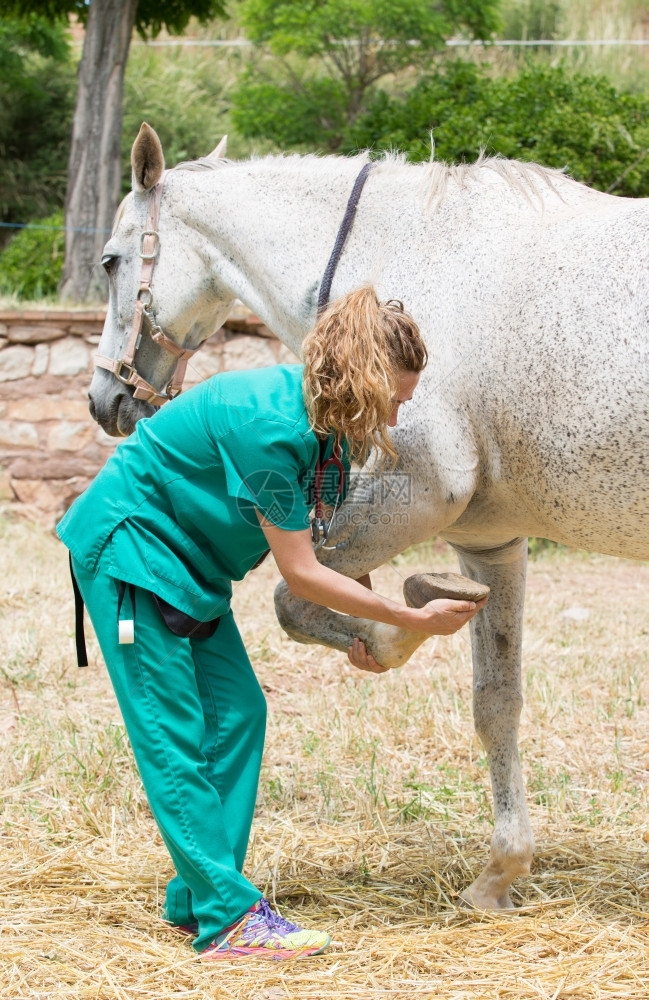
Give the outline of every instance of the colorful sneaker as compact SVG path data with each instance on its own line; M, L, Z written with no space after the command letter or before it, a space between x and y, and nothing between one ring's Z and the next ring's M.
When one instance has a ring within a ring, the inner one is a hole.
M201 954L202 959L210 960L231 959L247 956L255 956L278 960L317 955L323 952L330 943L330 937L326 932L304 930L272 911L267 901L263 897L238 921L220 934Z

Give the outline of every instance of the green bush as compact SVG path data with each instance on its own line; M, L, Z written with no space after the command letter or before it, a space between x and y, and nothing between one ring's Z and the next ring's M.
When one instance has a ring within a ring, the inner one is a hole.
M336 150L345 127L344 92L341 83L329 77L304 78L300 87L289 88L265 79L256 79L253 74L247 73L233 95L232 120L235 127L246 138L270 137L279 148L291 148L306 151L319 147L329 150Z
M566 169L576 179L603 190L629 196L649 196L649 98L618 91L603 77L572 74L561 67L529 66L513 77L492 79L482 67L457 60L448 63L442 72L421 81L401 99L379 92L368 109L347 132L342 150L347 152L361 148L405 150L413 162L430 158L430 132L434 136L436 158L452 161L474 161L482 147L486 152Z
M69 141L73 117L75 78L65 23L48 24L42 19L33 16L22 19L4 18L0 19L0 219L5 222L25 223L47 215L63 205L65 195Z
M250 138L265 137L280 145L299 147L314 144L338 152L345 129L367 106L379 81L395 81L428 70L445 49L445 40L456 35L484 40L491 38L499 25L499 0L438 0L434 3L415 0L241 0L239 12L246 35L255 45L248 73L232 94L234 123L243 136Z
M32 300L55 297L61 277L64 258L64 249L65 237L63 227L63 212L58 212L31 227L23 229L15 235L0 256L0 294L12 295L22 300Z

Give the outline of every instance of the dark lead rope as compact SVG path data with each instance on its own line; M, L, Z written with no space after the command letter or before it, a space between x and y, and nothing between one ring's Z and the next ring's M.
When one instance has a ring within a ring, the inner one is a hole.
M317 310L318 316L328 305L333 278L348 236L353 224L360 196L372 166L372 162L367 162L357 176L347 203L344 215L335 240L334 246L322 278L318 299ZM315 486L316 494L316 517L312 524L312 533L315 527L317 534L317 541L321 544L327 540L327 535L333 521L332 517L327 528L321 515L321 506L320 491L322 483L322 471L323 467L322 454L318 458L315 472L316 478ZM344 469L340 474L336 508L344 486L345 476Z
M348 236L353 223L359 199L366 180L373 164L369 161L363 167L357 177L348 201L344 216L339 229L329 261L323 275L318 298L318 314L322 312L329 302L332 281Z

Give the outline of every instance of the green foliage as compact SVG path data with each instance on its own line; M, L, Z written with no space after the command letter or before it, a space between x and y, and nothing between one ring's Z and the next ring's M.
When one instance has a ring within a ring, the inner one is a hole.
M130 188L131 175L130 160L130 149L142 122L146 121L155 128L162 142L166 160L170 166L182 161L207 155L226 129L227 99L223 80L210 49L188 52L179 48L171 51L139 47L132 50L125 77L122 141L123 182Z
M566 65L547 65L547 53L529 52L516 71L496 78L488 65L438 57L452 17L457 28L481 38L496 27L496 5L437 5L433 12L430 4L347 2L340 0L242 0L242 18L250 38L274 53L277 59L256 60L234 91L232 117L235 127L247 138L267 138L283 148L351 152L361 148L404 150L412 161L429 159L431 131L438 159L474 161L480 150L567 169L573 177L602 189L630 196L649 195L649 103L644 95L617 89L603 76L571 72ZM570 6L561 0L507 0L502 5L504 36L521 38L557 36L567 18ZM403 66L419 68L434 61L438 69L419 80ZM421 45L407 45L410 38L424 39Z
M42 19L33 16L22 19L6 19L0 22L0 218L5 222L20 222L49 213L56 207L62 205L65 191L69 138L73 104L74 77L65 30L62 24L50 25Z
M0 294L12 295L19 299L30 300L55 297L61 277L64 257L64 248L63 213L59 211L30 228L23 229L15 235L0 256Z
M231 116L236 129L247 138L271 138L279 147L310 150L318 147L333 150L339 147L346 128L344 89L339 81L328 77L303 79L298 88L293 89L274 83L268 79L257 79L249 73L244 76L235 93Z
M234 158L243 158L252 152L250 143L233 130L230 115L230 94L239 77L246 58L239 47L223 48L164 47L134 46L131 50L125 76L122 140L122 156L124 193L131 188L130 150L142 122L146 121L155 129L161 139L167 164L172 166L179 162L207 155L225 133L229 132L228 155ZM258 143L255 152L266 152L270 144Z
M604 76L619 89L641 94L649 92L649 61L646 57L646 48L635 43L646 41L647 0L529 0L501 0L502 27L498 36L503 39L521 39L579 40L592 43L600 39L616 44L555 45L552 41L542 46L512 46L490 52L492 67L499 75L507 75L530 62L555 65L559 62L572 72ZM474 56L480 61L481 54L474 50Z
M60 24L51 24L41 17L33 16L6 18L0 22L0 80L7 84L16 73L20 73L23 59L26 52L37 53L46 58L53 58L63 62L68 57L68 44L66 36Z
M502 38L509 39L551 39L559 37L562 20L562 11L563 5L561 0L510 0L506 1L501 8L502 24Z
M331 149L339 148L345 123L351 123L366 106L377 80L430 64L432 58L443 49L447 37L460 33L476 38L488 39L498 25L497 12L499 1L443 0L433 5L425 0L243 0L240 7L242 23L250 39L277 57L264 64L257 59L234 96L234 124L248 137L263 135L280 144L289 136L299 136L302 144L320 128L326 138L320 142ZM267 112L261 100L270 104Z
M164 28L171 34L182 34L186 29L191 18L194 18L203 24L213 19L226 16L224 0L139 0L136 15L135 25L140 35L145 38L148 32L154 37Z
M399 148L406 151L412 161L428 160L430 153L429 132L433 132L436 158L454 160L474 160L482 147L486 152L567 169L573 177L601 189L630 196L649 196L649 99L618 91L602 77L572 75L561 67L530 65L512 78L490 78L485 70L474 64L457 61L449 62L439 74L422 80L402 99L379 92L366 112L348 130L341 148L344 152L368 146L376 150Z
M375 150L401 150L407 152L409 160L417 161L430 159L430 134L433 130L437 158L452 160L473 160L485 140L481 130L486 89L492 84L483 69L473 63L452 60L445 63L435 75L427 76L402 98L391 96L385 91L378 91L367 110L347 131L342 144L342 151L347 152L362 148L371 148Z
M225 0L139 0L135 17L135 25L142 38L149 33L155 37L164 27L171 34L181 34L186 28L192 16L202 24L214 18L225 16ZM83 22L87 20L89 5L87 0L4 0L3 5L6 12L16 16L29 13L34 13L52 22L66 22L68 13L73 15Z
M341 76L353 73L380 76L423 61L431 50L442 48L447 38L460 30L480 39L489 37L499 23L495 14L499 4L492 2L479 3L469 0L459 3L447 0L432 4L426 0L242 0L241 18L248 37L257 44L267 44L276 55L284 55L295 52L307 57L326 57L339 71ZM362 66L363 58L369 58L370 65Z

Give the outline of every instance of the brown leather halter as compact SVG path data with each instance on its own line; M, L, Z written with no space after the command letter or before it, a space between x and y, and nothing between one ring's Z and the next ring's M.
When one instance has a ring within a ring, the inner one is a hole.
M149 192L146 225L146 229L140 234L140 255L142 262L140 281L130 336L121 360L97 354L94 359L95 365L113 373L117 379L126 385L134 386L133 398L145 401L155 406L161 406L181 392L188 361L200 347L192 350L182 348L169 338L155 321L152 305L153 299L150 287L154 264L159 252L159 234L157 230L164 178L164 173L161 179ZM154 342L178 358L175 370L164 392L157 390L136 371L134 363L135 354L140 344L143 322L146 316L150 337ZM326 307L333 277L354 219L358 202L373 163L366 163L356 178L336 240L334 247L322 280L318 302L318 313Z
M120 382L134 387L133 397L156 406L161 406L181 392L187 364L198 348L191 350L179 346L166 335L155 321L152 305L153 299L150 286L155 261L158 255L160 242L157 229L164 179L164 175L149 193L146 228L140 235L140 255L142 262L140 281L131 331L123 356L119 360L97 354L94 359L95 366L111 371ZM150 338L157 344L178 358L175 370L164 391L157 390L137 372L134 362L136 352L140 344L144 317L148 322Z

